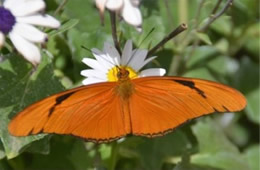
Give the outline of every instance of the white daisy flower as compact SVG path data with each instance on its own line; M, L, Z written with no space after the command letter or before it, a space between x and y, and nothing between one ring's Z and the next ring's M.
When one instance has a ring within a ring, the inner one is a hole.
M108 10L119 12L127 23L136 27L138 31L141 31L142 20L142 16L139 7L140 0L96 0L96 4L102 15L106 7Z
M92 52L95 58L95 59L88 58L84 58L82 61L92 69L81 70L81 75L86 77L88 77L81 82L85 85L101 82L111 82L118 81L118 74L121 67L129 72L128 78L132 79L140 77L153 76L163 76L166 72L166 70L162 68L155 68L147 69L140 71L145 65L157 57L151 57L146 59L148 51L144 49L138 49L132 50L132 41L128 40L123 50L121 58L115 47L109 43L105 43L103 51L96 49L92 49Z
M58 28L60 25L59 21L51 16L42 14L42 12L45 8L45 4L44 0L5 0L2 6L0 3L0 48L2 47L5 41L5 37L7 34L15 47L24 57L26 59L34 65L36 65L40 62L41 58L40 51L34 43L43 43L47 41L47 34L32 26L35 25L53 28Z

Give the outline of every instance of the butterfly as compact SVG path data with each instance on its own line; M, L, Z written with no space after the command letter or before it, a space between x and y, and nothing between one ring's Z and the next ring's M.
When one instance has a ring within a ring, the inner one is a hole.
M189 120L216 112L234 112L242 110L246 105L246 99L240 92L232 88L222 84L210 81L192 78L159 76L144 77L132 79L129 78L129 72L124 68L119 68L118 77L119 81L113 82L102 82L83 86L55 94L31 105L26 108L14 117L9 124L8 128L10 133L15 136L25 136L43 133L63 134L76 136L91 141L99 143L115 140L130 134L138 136L154 137L166 134Z

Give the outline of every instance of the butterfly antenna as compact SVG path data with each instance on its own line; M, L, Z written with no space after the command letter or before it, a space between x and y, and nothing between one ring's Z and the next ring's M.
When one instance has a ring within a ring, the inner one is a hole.
M137 47L139 48L148 37L154 32L155 28L154 26L147 34L145 37L140 43Z
M155 28L153 27L147 34L142 41L141 41L137 47L137 49L141 46L148 37L154 32ZM132 59L135 54L136 54L137 50L132 54L132 55L126 65L128 65Z
M82 48L91 53L93 52L88 48L82 45L81 44L81 48Z

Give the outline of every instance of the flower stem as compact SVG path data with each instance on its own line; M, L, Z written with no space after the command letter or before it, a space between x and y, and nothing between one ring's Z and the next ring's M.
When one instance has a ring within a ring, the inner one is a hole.
M187 0L180 0L178 1L179 15L178 13L179 17L179 22L182 23L187 23L188 21L188 4Z
M118 148L118 144L115 140L112 144L112 149L111 153L110 162L109 170L114 170L116 166L117 160Z
M119 43L117 36L116 20L116 16L115 12L111 11L109 11L110 15L111 25L112 32L112 36L114 43L115 46L119 53L121 54L121 51Z

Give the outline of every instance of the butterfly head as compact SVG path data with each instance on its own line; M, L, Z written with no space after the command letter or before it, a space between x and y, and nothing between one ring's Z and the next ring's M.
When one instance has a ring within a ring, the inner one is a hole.
M135 70L128 66L116 66L112 68L111 68L108 73L107 76L108 80L111 81L117 81L121 82L130 80L138 77L138 73Z
M121 67L118 67L117 78L120 82L121 81L129 80L129 74L130 74L128 70L124 67L120 68Z

